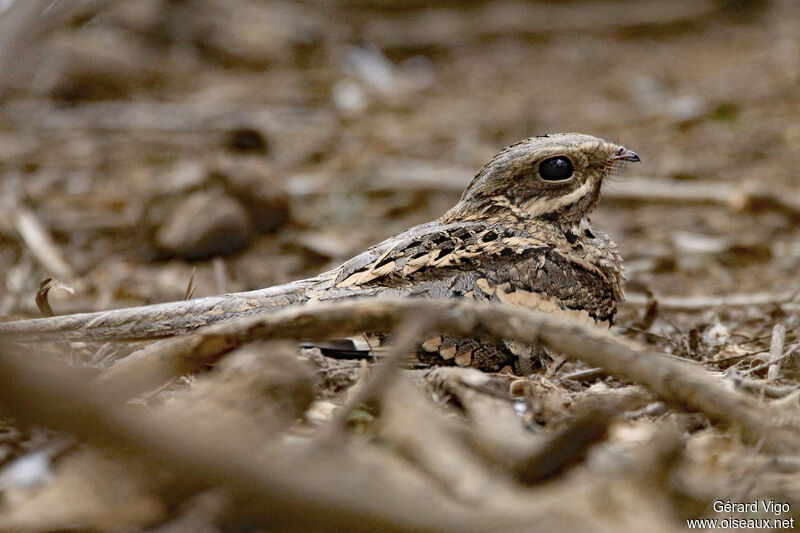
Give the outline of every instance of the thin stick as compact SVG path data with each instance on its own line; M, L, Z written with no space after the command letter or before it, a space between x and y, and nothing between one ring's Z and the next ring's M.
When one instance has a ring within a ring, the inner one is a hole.
M17 0L0 18L0 70L3 74L0 78L0 96L6 91L14 78L20 66L34 55L36 48L32 45L40 35L38 31L33 31L41 26L40 17L51 0Z
M26 208L17 207L15 221L17 230L31 252L43 267L58 278L70 278L74 276L74 271L60 252L47 231L32 211Z
M626 176L625 180L620 180L603 190L603 198L615 201L629 201L695 203L725 204L737 189L726 182L717 182L683 181L651 177L642 177Z
M0 97L15 85L23 85L26 78L31 78L34 68L45 56L39 52L48 34L77 10L92 7L99 11L109 0L58 1L48 0L16 0L0 17L0 89ZM23 126L28 128L32 125L30 120L22 117L21 121Z
M395 532L429 531L476 532L498 529L516 531L545 531L552 528L537 523L553 511L552 505L525 509L525 513L512 516L487 509L460 506L439 492L417 487L410 489L377 461L367 464L352 461L352 456L340 449L326 449L324 453L309 453L293 460L287 452L280 461L266 459L256 451L264 444L260 435L249 433L245 428L233 427L217 431L212 438L190 414L171 413L168 419L125 409L114 392L92 383L86 369L70 368L17 353L11 354L0 350L0 374L15 378L0 388L0 400L6 413L23 425L43 425L70 433L92 443L128 453L134 452L149 464L156 464L176 474L182 495L196 493L214 485L223 485L240 502L253 502L253 507L234 506L228 517L234 524L263 525L267 530L330 531L372 531ZM570 530L578 531L578 521L589 517L574 517ZM224 420L217 420L218 427L225 428Z
M734 376L732 379L735 386L739 389L749 391L760 396L775 399L783 398L799 389L795 386L781 386L771 384L764 380L758 380L752 379L742 376Z
M401 367L401 363L404 357L414 350L419 343L421 338L428 332L431 324L435 322L435 316L430 312L424 312L419 315L411 317L405 322L401 324L395 343L372 369L372 376L347 401L336 413L331 422L328 438L335 438L343 432L347 421L354 409L360 405L370 401L385 393L392 377Z
M767 381L774 381L779 377L780 371L780 360L781 362L784 347L786 332L786 327L780 324L776 324L773 329L772 337L770 347L770 351L769 360L770 364L767 373Z
M723 182L699 181L683 181L644 177L628 177L604 191L604 198L613 201L634 201L697 204L716 204L740 211L750 208L774 207L783 210L794 216L800 215L800 195L797 190L772 184L768 187L755 183L747 183L736 185Z
M559 376L560 379L565 380L582 380L593 379L605 375L606 373L604 369L600 367L594 367L573 372L565 375Z
M732 294L723 296L705 295L692 296L688 297L664 295L655 295L660 310L691 311L701 311L716 307L746 307L764 305L778 305L790 303L798 299L800 288L795 288L779 293L752 293ZM640 306L648 305L647 295L639 293L626 294L625 304Z
M226 266L224 259L221 257L217 256L213 258L212 262L214 278L216 289L216 293L220 294L224 294L228 292L228 278Z

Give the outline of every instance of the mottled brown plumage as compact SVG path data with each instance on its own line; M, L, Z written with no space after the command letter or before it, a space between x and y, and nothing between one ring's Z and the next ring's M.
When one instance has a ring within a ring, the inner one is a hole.
M0 324L0 334L37 341L49 338L96 339L121 338L155 338L178 334L214 323L298 303L384 295L441 298L465 298L522 306L602 324L611 324L623 295L621 259L611 238L589 224L587 217L597 203L603 179L621 163L640 160L635 153L597 138L579 134L556 134L532 138L507 147L482 168L467 188L458 204L436 221L416 226L371 248L333 270L310 279L256 291L123 310ZM499 347L476 340L434 337L422 343L422 358L429 363L453 362L495 371L510 363L523 372L532 367L536 349L511 343Z

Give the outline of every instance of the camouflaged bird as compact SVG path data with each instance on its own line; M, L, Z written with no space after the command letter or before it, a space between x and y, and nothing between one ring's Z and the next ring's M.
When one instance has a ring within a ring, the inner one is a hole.
M506 147L479 171L455 206L436 221L419 225L376 245L334 269L309 279L255 291L105 312L81 314L0 324L0 335L20 340L77 339L85 340L158 338L180 334L211 324L295 304L359 297L396 296L469 299L515 305L610 326L623 296L622 264L614 242L604 233L591 226L587 217L598 202L603 179L626 163L640 161L637 154L621 146L591 136L572 133L537 136ZM511 364L518 372L531 369L537 348L509 342L502 346L471 339L435 336L422 342L420 356L427 363L440 364L449 362L493 371Z

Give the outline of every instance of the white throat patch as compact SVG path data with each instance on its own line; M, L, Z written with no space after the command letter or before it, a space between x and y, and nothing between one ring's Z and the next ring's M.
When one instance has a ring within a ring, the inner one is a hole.
M575 190L568 194L557 198L537 198L521 207L530 217L535 218L545 214L557 211L571 204L576 203L586 196L593 193L594 185L592 180L587 180L585 183Z

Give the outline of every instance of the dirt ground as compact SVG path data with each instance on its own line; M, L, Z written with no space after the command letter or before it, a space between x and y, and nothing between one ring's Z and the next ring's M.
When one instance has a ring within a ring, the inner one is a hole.
M576 131L618 142L637 152L643 161L610 181L592 220L615 238L626 265L628 302L623 305L615 333L703 365L729 387L786 411L796 410L798 328L800 324L800 183L800 4L789 0L561 1L390 2L380 1L143 0L136 2L58 2L43 16L24 19L20 1L0 3L0 67L6 72L0 105L0 316L41 317L35 298L40 282L51 277L71 290L52 289L48 302L56 314L181 300L191 284L194 297L253 289L311 276L410 226L436 218L454 204L475 172L503 146L539 133ZM533 446L570 426L571 406L591 387L628 390L636 402L625 405L578 464L543 483L521 483L497 457L476 462L464 447L437 459L375 421L368 409L353 423L364 462L356 469L371 482L373 462L424 493L448 494L455 504L508 518L535 498L532 526L499 526L509 530L684 530L689 517L795 518L800 510L797 455L771 455L706 417L664 405L643 389L610 377L564 378L586 366L570 363L530 380L543 399ZM165 497L182 470L139 468L135 454L78 444L70 437L10 419L0 429L0 529L11 531L207 531L292 529L286 521L231 521L227 498L207 487ZM183 378L180 383L136 404L164 415L187 407L235 412L298 441L312 440L354 380L365 378L357 362L342 370L312 354L314 372L301 368L282 381L268 368L269 384L238 379L260 365L246 349L224 368ZM450 431L444 396L468 404L474 391L442 375L423 379L439 401L443 424L423 431ZM713 512L713 501L762 501L787 502L789 509L779 514ZM75 366L103 368L114 360L113 348L59 347ZM29 485L12 479L10 467L36 454L47 459L44 476ZM786 328L780 368L767 380L767 357L776 324ZM298 364L292 348L268 348L289 367ZM281 394L303 396L314 381L313 396L279 408ZM272 440L261 458L281 460ZM354 530L333 520L320 530ZM297 416L287 423L274 413L294 410ZM392 530L400 520L364 526ZM405 420L386 407L380 417ZM347 376L332 386L333 370Z

